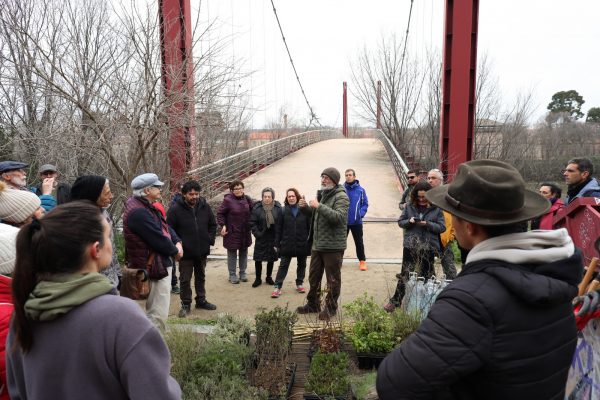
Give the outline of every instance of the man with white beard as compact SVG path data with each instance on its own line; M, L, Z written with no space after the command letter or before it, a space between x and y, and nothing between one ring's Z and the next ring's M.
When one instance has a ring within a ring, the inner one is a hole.
M0 164L0 180L6 183L9 188L20 190L26 188L26 182L27 174L24 168L28 167L28 164L20 162L14 161L2 161Z
M325 169L321 175L321 188L317 193L317 198L307 203L303 197L298 203L300 208L312 216L312 221L309 236L312 240L311 259L309 270L309 277L310 289L307 295L307 304L296 309L299 314L304 314L320 312L318 317L322 320L328 320L337 313L338 301L341 289L341 268L347 240L347 217L349 206L349 199L343 186L339 184L340 174L337 169L331 167ZM325 301L325 307L322 311L319 299L323 272L326 276L327 286L327 295Z

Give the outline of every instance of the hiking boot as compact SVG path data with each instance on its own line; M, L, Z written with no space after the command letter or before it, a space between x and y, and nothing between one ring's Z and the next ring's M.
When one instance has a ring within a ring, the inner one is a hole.
M305 288L301 285L297 285L297 288L296 289L298 293L305 293Z
M336 310L326 309L325 309L319 313L318 318L319 320L328 321L329 319L337 314Z
M208 302L209 301L202 301L204 302L196 303L195 308L198 309L211 310L209 311L215 310L217 309L216 305L213 304Z
M174 294L180 294L180 289L178 285L173 285L172 288L171 293Z
M275 283L272 278L271 276L267 276L265 280L266 283L270 285L274 285Z
M252 285L253 288L255 288L261 285L262 284L262 280L260 278L256 278Z
M240 281L239 280L237 276L230 276L229 278L229 282L233 284L239 284Z
M383 308L384 308L385 311L390 313L394 311L396 307L393 303L389 302L390 303L385 304Z
M318 305L314 305L306 304L302 306L299 306L296 310L298 314L305 314L312 313L316 313L320 311L320 307Z
M359 265L359 269L362 271L366 271L367 270L366 261L360 261Z
M275 287L271 295L271 298L279 298L282 293L281 289Z
M180 318L184 318L188 316L190 312L190 305L188 304L182 304L181 308L178 314L179 319Z
M240 277L239 278L241 282L248 282L248 279L246 273L244 272L245 273L240 273Z

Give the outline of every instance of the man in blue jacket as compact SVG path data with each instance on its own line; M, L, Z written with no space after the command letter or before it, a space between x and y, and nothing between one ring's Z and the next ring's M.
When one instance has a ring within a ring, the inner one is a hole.
M368 199L365 189L360 184L353 169L347 169L345 172L345 180L344 187L348 196L350 201L350 205L348 213L347 234L351 231L354 241L360 270L365 271L367 270L363 239L363 219L367 212L368 208Z
M600 197L600 186L597 180L592 177L594 170L594 166L590 159L586 158L575 158L568 161L566 168L562 171L565 181L568 186L567 193L566 204L568 204L578 197Z

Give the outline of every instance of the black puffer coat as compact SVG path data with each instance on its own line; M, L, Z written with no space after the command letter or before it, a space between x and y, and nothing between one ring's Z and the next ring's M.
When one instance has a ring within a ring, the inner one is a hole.
M576 294L582 271L582 258L577 251L573 256L556 262L534 265L520 265L494 260L482 260L468 263L456 279L439 295L428 316L417 330L386 358L378 369L377 389L380 400L399 399L476 399L497 400L564 399L567 376L577 341L577 334L571 301Z
M311 249L311 242L309 241L310 221L311 223L310 215L306 207L298 209L297 215L294 217L291 207L288 204L283 207L282 215L277 226L275 245L279 250L279 254L282 256L294 257L310 255Z
M275 261L279 258L275 250L276 225L281 217L282 208L279 202L275 201L274 206L272 211L274 219L274 224L267 229L265 212L261 201L257 201L252 208L250 218L251 230L256 239L254 249L253 260L258 261Z
M217 226L214 215L210 206L204 198L200 197L194 207L190 207L182 198L177 199L167 212L167 222L175 231L182 241L184 254L182 259L193 259L206 256L210 253L210 245L214 246Z

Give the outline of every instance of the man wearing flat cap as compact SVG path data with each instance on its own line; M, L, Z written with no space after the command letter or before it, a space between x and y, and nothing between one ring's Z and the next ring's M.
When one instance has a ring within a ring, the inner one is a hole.
M163 185L156 174L147 173L135 177L130 184L134 194L126 202L123 216L124 236L128 267L135 269L147 269L147 264L157 262L158 257L167 270L167 275L159 279L151 279L151 289L146 305L147 314L149 318L160 330L164 331L170 305L172 262L171 258L180 259L183 255L181 240L174 231L167 223L164 217L152 204L160 199Z
M341 268L347 240L347 216L349 208L349 199L343 186L339 184L340 174L336 168L331 167L325 169L321 175L321 188L317 193L317 198L310 200L309 204L303 198L299 200L299 208L312 217L310 232L309 236L312 240L311 259L309 270L309 281L310 287L307 297L307 304L298 308L296 312L303 314L320 312L318 316L320 320L328 320L337 313L338 301L341 290ZM319 298L323 273L325 273L327 284L327 295L325 301L325 307L322 311Z
M20 190L25 189L27 182L27 174L25 168L27 168L28 164L16 161L7 160L0 162L0 180L6 183L9 188Z
M38 170L41 183L32 189L36 195L38 195L42 201L42 206L47 212L54 208L57 205L63 204L68 202L70 198L70 193L71 187L66 183L59 181L59 173L57 167L51 164L43 164ZM51 201L47 201L47 197L51 197Z
M461 164L453 182L428 191L426 197L432 203L452 214L452 221L459 244L470 251L462 271L439 295L420 327L383 361L378 370L377 389L380 399L512 399L563 399L569 369L577 340L577 333L571 300L577 295L577 287L582 275L582 258L565 229L524 232L522 222L545 213L550 207L549 201L537 193L525 189L525 184L519 172L509 164L493 160L476 160Z

